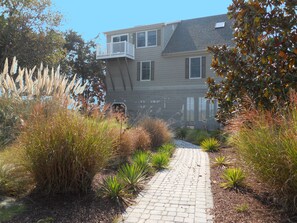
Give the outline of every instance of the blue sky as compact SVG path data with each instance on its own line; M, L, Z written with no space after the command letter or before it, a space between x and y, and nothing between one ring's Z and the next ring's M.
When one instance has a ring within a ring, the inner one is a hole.
M140 25L152 24L162 22L170 22L174 21L201 17L227 13L227 8L232 2L232 0L182 0L178 1L168 0L154 0L146 1L128 0L124 1L96 0L52 0L54 6L53 9L62 13L64 17L61 30L73 29L83 36L85 40L90 40L97 36L100 32L100 42L104 39L103 32L108 31L132 27Z

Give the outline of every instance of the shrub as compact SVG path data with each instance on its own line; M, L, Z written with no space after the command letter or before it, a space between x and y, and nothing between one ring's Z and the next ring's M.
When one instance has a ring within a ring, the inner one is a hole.
M20 143L24 149L29 163L29 168L35 178L38 188L47 193L80 192L86 191L90 188L93 177L97 171L104 167L113 155L113 150L116 139L112 134L112 130L109 126L110 122L104 121L97 121L93 119L84 117L74 112L62 109L49 117L42 115L36 115L20 136Z
M170 143L168 143L163 145L159 148L159 152L161 152L168 153L170 157L172 156L175 150L175 145Z
M124 189L124 185L120 183L117 177L115 176L109 176L101 183L99 188L97 192L97 194L99 197L108 198L115 202L119 204L127 204L128 202L127 194Z
M121 166L121 167L118 174L119 178L123 183L128 190L133 190L131 191L136 192L140 190L143 186L144 181L146 177L145 178L146 174L143 169L143 168L135 164L125 164Z
M205 139L201 144L202 149L207 152L215 152L219 150L219 143L217 139L213 138L207 138L209 139Z
M237 130L233 134L230 141L232 145L236 146L241 157L262 182L267 185L278 200L278 201L284 207L296 212L295 199L297 196L297 145L297 114L296 103L294 106L286 111L281 112L278 116L272 112L250 111L244 113L236 119L232 120L232 129Z
M220 166L222 167L230 165L230 161L224 156L217 156L219 157L215 157L214 162L214 166Z
M151 141L149 133L144 129L140 127L136 127L129 130L133 132L133 136L134 146L136 150L147 150L149 149L151 145Z
M20 196L25 194L30 191L33 187L34 183L31 175L26 168L25 158L23 152L22 148L7 148L0 152L0 194L7 196Z
M175 137L179 139L185 139L187 135L188 129L186 128L179 128L175 129Z
M118 155L120 159L124 159L124 160L134 152L135 148L135 144L134 140L135 136L135 132L133 130L127 129L129 130L125 130L120 136L118 145L117 150L117 157Z
M134 164L138 166L143 170L145 174L147 174L151 173L150 158L151 158L149 153L143 151L139 151L135 153L132 158Z
M152 157L152 166L158 170L164 169L168 166L169 162L169 154L167 153L161 152L159 152L155 154Z
M203 130L189 129L188 128L187 133L185 139L187 141L195 144L200 145L202 141L210 137L210 136L207 131Z
M221 184L221 186L226 189L228 188L232 189L236 189L242 186L243 186L243 181L245 178L245 176L242 170L243 169L237 168L229 168L225 170L223 174L223 180L224 178L225 182Z
M139 126L146 130L149 134L151 139L151 146L152 148L156 148L159 147L165 143L168 143L172 138L172 134L169 129L167 123L160 119L146 118L145 118L140 121Z

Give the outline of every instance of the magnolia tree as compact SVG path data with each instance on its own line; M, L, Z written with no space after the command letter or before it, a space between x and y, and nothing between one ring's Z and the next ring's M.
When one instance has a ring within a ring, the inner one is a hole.
M228 16L233 20L234 36L234 46L229 47L225 46L218 46L210 47L209 50L213 54L212 67L221 80L217 82L212 78L208 78L207 82L209 87L207 94L207 98L212 99L218 99L220 106L217 117L220 122L224 123L245 106L245 98L257 108L270 110L287 105L289 96L288 92L292 90L297 90L297 31L296 0L233 0L233 2L229 7Z

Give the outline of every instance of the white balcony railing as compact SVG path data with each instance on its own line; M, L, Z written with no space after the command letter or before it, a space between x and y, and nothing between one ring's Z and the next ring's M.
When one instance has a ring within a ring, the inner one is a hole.
M108 43L106 44L106 48L102 48L99 44L97 47L97 49L96 56L97 54L97 59L104 59L113 58L126 57L132 59L136 58L135 57L135 49L134 45L126 41L121 41L123 42L118 42Z

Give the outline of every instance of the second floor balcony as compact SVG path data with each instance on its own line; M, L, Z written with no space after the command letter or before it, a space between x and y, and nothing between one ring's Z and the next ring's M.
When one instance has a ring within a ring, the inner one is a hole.
M126 41L122 41L120 42L115 42L107 43L105 48L99 45L97 47L96 58L99 59L107 59L124 57L129 58L134 60L135 58L135 48L133 44Z

